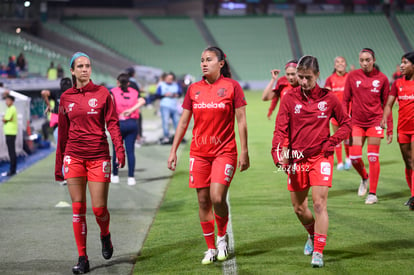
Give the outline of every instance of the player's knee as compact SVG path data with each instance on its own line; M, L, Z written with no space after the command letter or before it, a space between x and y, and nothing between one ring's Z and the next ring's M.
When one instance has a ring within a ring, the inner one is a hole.
M326 211L327 208L326 201L322 201L323 200L319 201L314 201L313 206L313 207L315 214L321 214Z
M212 203L215 207L219 207L226 203L226 199L221 196L217 195L219 196L214 196L211 198L212 202Z
M303 205L295 205L293 206L295 214L300 217L300 216L304 216L304 214L305 214L307 210L307 206L302 204Z

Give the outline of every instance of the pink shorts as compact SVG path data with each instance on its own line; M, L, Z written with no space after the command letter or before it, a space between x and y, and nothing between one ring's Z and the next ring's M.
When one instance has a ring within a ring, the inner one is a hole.
M397 139L398 143L404 144L407 143L412 143L414 140L414 134L410 134L398 133Z
M288 174L288 190L294 192L300 192L308 189L312 186L325 186L332 187L333 161L333 154L326 159L322 154L315 156L296 163L294 165L290 170Z
M384 138L384 129L379 126L371 127L366 127L352 126L352 136L355 137L375 137Z
M69 156L64 156L64 179L80 177L86 177L88 181L97 182L110 182L111 168L111 164L110 160L83 160L79 159Z
M228 154L226 155L222 155L215 157L210 157L190 156L189 183L189 188L204 188L209 187L212 182L230 186L236 168L237 162L237 155L232 155Z

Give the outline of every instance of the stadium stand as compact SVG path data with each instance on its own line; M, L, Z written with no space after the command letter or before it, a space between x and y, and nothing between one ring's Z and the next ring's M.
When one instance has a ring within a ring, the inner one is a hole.
M201 51L206 46L193 21L189 18L145 18L137 19L163 43L156 46L135 24L134 21L126 17L122 18L97 18L65 19L64 23L76 29L80 32L88 35L124 56L128 57L139 64L161 68L166 71L173 71L177 74L184 74L188 73L198 75L200 71L198 63Z
M56 65L61 64L64 70L66 76L71 76L68 67L70 55L63 55L41 45L27 38L27 35L19 34L14 34L2 31L0 31L0 63L6 63L8 57L13 55L18 56L19 53L24 53L27 63L28 70L27 75L24 73L20 76L27 77L45 77L47 70L52 60ZM104 82L110 84L115 85L115 78L102 72L98 69L94 68L92 77L96 83L100 83ZM20 80L14 80L9 83L9 86L13 86L13 84L22 84ZM22 90L27 89L23 87ZM28 82L30 85L30 80Z
M43 24L43 28L44 27L49 30L59 34L64 35L71 40L78 42L82 44L90 46L97 49L98 50L106 53L107 54L114 54L105 47L93 40L87 37L62 24L57 21L48 21Z
M413 13L409 13L401 14L403 13L399 14L396 14L397 19L406 35L411 45L411 50L413 50L414 46L414 27L413 29L414 23L414 15Z
M320 78L324 80L328 76L333 72L333 61L336 56L340 55L345 57L349 65L353 64L357 68L359 68L358 55L359 51L365 47L372 48L376 54L377 63L382 71L390 78L395 69L396 64L398 64L403 51L384 15L368 15L344 15L296 16L295 19L299 35L303 53L318 57L321 73Z
M282 69L286 61L293 58L285 22L283 17L242 17L215 18L205 18L204 21L220 47L225 51L233 70L236 71L242 80L266 80L270 79L270 70L276 68Z

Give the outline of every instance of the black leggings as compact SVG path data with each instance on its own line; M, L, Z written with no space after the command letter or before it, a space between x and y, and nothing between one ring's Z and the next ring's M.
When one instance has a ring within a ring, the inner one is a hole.
M10 162L10 168L9 172L12 174L15 174L16 172L17 163L16 152L16 147L15 143L16 139L16 135L6 135L6 143L7 145Z

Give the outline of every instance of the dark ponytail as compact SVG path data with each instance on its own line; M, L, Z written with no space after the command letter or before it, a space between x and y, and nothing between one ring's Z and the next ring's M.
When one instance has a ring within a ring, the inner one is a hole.
M123 92L128 93L129 77L129 75L125 73L121 73L117 78L117 79L119 82L120 87Z
M214 52L218 58L219 61L224 61L224 64L220 71L220 74L224 76L224 77L231 78L232 76L229 65L226 59L226 56L222 50L218 47L214 46L210 46L205 49L204 52L207 51Z

